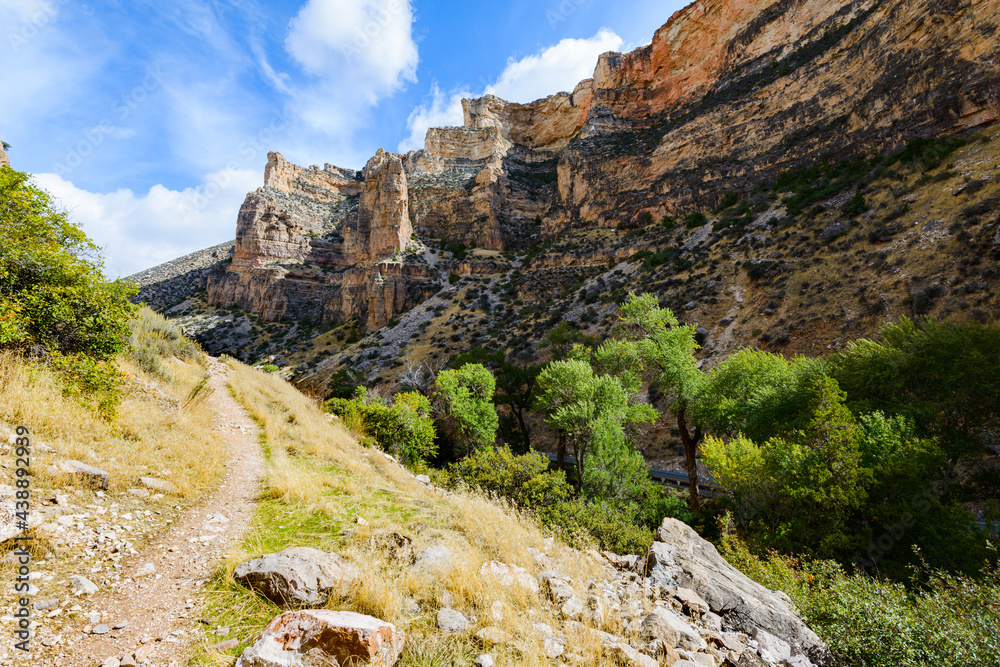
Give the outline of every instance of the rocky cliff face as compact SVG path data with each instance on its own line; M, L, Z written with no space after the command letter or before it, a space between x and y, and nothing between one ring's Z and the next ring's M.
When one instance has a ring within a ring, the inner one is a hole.
M573 90L523 105L489 96L464 102L464 126L428 130L424 148L401 156L381 151L359 172L329 166L301 168L271 154L263 188L249 195L239 215L234 261L207 281L210 302L237 306L271 321L284 318L337 324L354 320L369 334L436 294L484 312L472 326L469 312L454 313L441 330L418 339L436 354L450 354L477 343L537 359L539 337L563 320L600 338L614 321L614 306L630 290L655 291L662 302L710 331L702 353L710 357L753 342L789 353L819 351L874 332L887 318L926 314L990 319L996 302L990 258L997 250L994 123L1000 118L1000 0L700 0L678 12L654 34L651 44L626 54L604 53L590 78ZM800 167L859 160L892 154L916 140L936 140L961 136L969 145L938 166L915 153L854 180L813 169L811 191L828 192L802 212L785 206L786 191L773 188L779 175ZM330 371L359 359L345 353L323 360L304 381L320 392ZM398 360L371 361L370 381ZM707 224L677 218L694 212L707 214Z
M9 159L4 147L0 144L0 167L5 167L3 166L9 167L10 165Z
M231 265L208 278L209 303L226 307L233 305L273 322L285 318L340 323L354 318L374 329L437 290L436 275L425 270L422 257L405 251L420 248L411 244L412 228L409 217L406 176L399 156L379 152L361 173L331 167L305 169L289 163L278 153L270 153L263 187L248 196L238 215L236 247Z

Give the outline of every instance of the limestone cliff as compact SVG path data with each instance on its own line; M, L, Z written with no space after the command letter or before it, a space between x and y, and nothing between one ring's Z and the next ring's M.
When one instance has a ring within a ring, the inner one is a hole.
M10 165L9 159L5 149L3 145L0 145L0 167L9 167Z
M270 153L263 187L248 195L237 218L236 247L231 265L208 278L208 301L226 307L234 305L270 321L308 318L317 322L343 322L355 318L374 329L436 290L436 276L422 269L419 257L403 257L413 234L408 212L406 177L400 156L380 152L361 173L331 167L305 169L289 163L279 153ZM396 276L386 284L385 275Z

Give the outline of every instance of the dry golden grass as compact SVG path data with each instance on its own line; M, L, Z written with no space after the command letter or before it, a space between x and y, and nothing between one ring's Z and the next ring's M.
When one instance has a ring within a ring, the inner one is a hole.
M539 621L561 630L562 623L540 596L515 585L504 585L481 567L492 560L527 568L533 576L542 570L529 553L530 546L549 553L551 566L571 576L582 600L587 600L586 581L606 579L606 569L581 553L549 540L530 517L479 495L439 493L418 482L412 474L376 450L365 449L314 403L281 379L232 361L231 391L262 426L268 458L268 488L247 542L232 551L216 583L212 601L244 643L251 643L262 625L279 610L232 582L232 572L237 564L260 554L292 546L314 546L336 551L361 567L364 581L348 598L330 601L330 607L366 613L394 623L409 635L401 665L463 665L480 652L490 651L501 665L550 665L541 648L541 637L531 626ZM410 568L410 555L436 543L446 545L452 554L453 566L440 574L422 573ZM445 636L436 628L436 615L445 590L453 597L453 607L473 620L471 631ZM473 635L478 630L492 625L509 634L511 644L483 647ZM600 665L600 646L580 638L572 646L586 653L587 664ZM394 553L384 538L396 532L413 540L406 555ZM414 616L408 609L416 601L421 611Z
M47 369L28 363L10 352L0 355L0 420L12 426L23 424L30 428L36 439L53 448L52 453L34 452L31 471L50 484L60 486L68 482L61 479L48 479L44 471L56 460L73 459L102 468L110 473L110 491L115 492L137 485L139 476L152 476L167 479L178 487L184 499L193 500L212 487L221 473L224 460L224 444L211 430L212 412L200 396L182 406L191 391L205 375L205 369L196 363L186 363L171 359L164 362L175 379L169 384L158 383L123 358L117 362L126 376L126 393L113 423L108 422L63 394L57 378Z

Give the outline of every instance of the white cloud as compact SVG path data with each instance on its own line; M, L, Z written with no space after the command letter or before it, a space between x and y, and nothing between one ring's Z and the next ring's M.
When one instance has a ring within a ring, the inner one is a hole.
M339 81L342 94L363 96L371 103L408 81L415 81L419 53L412 37L413 12L408 0L309 0L290 24L290 31L285 43L286 50L307 72L321 79Z
M436 85L432 85L431 102L415 108L408 118L409 136L400 143L398 150L403 151L421 148L428 128L463 124L461 99L487 94L491 94L511 102L526 103L560 92L572 91L580 81L592 77L599 55L606 52L620 50L624 40L611 30L602 29L590 39L565 39L537 53L518 60L511 59L497 80L475 95L465 89L445 95Z
M535 55L528 56L519 60L511 60L495 83L487 87L486 92L512 102L527 103L560 92L571 92L579 82L592 76L600 54L618 50L622 45L623 39L609 29L601 29L594 37L587 39L565 39Z
M127 188L108 193L95 193L84 190L55 174L47 173L34 176L38 185L52 194L60 206L66 209L71 220L81 223L88 236L103 249L106 271L109 276L126 276L171 260L191 252L234 238L237 212L246 194L260 185L261 176L258 170L233 170L225 169L207 175L200 186L179 191L156 185L145 194L137 194Z
M423 105L415 108L410 114L407 120L407 126L410 131L410 135L400 143L398 149L402 152L423 148L426 134L428 128L439 127L461 126L463 122L463 111L461 103L461 99L471 97L472 93L466 90L446 94L434 83L431 90L432 99L429 105Z

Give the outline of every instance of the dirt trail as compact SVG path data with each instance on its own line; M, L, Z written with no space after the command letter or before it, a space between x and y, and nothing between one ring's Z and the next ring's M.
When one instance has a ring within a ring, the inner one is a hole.
M97 667L110 658L120 659L134 653L138 664L161 666L185 665L192 646L202 634L198 627L204 582L212 576L230 544L241 538L252 516L264 463L258 440L258 427L230 395L227 385L229 368L213 359L210 369L210 385L213 391L208 399L215 413L214 428L220 432L228 446L229 457L224 478L219 488L184 515L158 539L133 558L126 573L133 581L112 592L98 592L87 606L104 612L99 623L108 626L106 634L89 634L97 625L84 618L78 630L65 644L49 649L33 645L32 664L61 667ZM139 576L149 563L155 567L155 574Z

